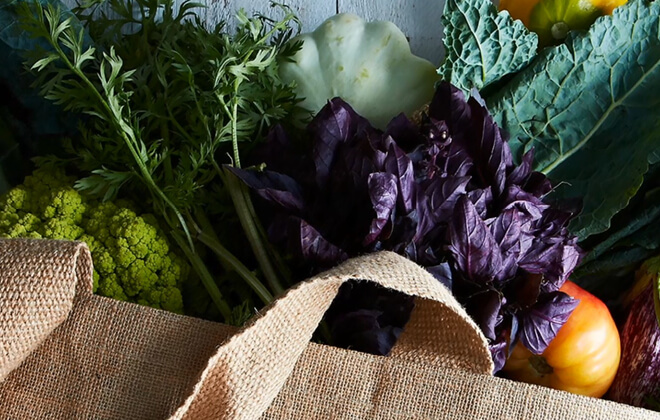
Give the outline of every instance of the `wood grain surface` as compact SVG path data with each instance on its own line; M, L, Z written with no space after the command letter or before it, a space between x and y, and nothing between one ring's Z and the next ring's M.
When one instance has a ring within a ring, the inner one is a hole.
M336 13L354 13L368 21L381 20L387 20L396 24L409 39L413 53L430 60L433 64L438 65L443 55L441 15L445 0L279 0L291 7L301 19L304 32L311 31L326 19ZM270 15L270 0L194 0L207 5L206 9L200 9L199 15L208 25L212 26L218 22L225 21L231 24L235 12L242 8L250 13L259 12ZM76 0L62 0L67 6L75 5ZM179 4L184 0L174 0Z

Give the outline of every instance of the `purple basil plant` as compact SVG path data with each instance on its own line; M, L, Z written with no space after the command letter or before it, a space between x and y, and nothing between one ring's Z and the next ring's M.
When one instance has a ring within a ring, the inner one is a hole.
M543 174L533 171L533 154L530 150L516 167L502 133L478 98L466 100L462 92L445 82L440 83L421 124L415 125L402 115L392 120L385 132L375 129L339 97L330 101L310 123L307 147L294 147L294 143L281 128L274 129L264 154L268 171L234 169L234 173L268 204L269 234L274 244L281 244L292 257L313 270L326 268L352 256L380 250L392 250L420 264L451 289L488 338L497 372L504 364L510 350L519 341L537 355L543 352L578 303L559 290L581 258L576 239L566 228L573 213L548 205L544 199L553 190L550 182ZM340 345L381 354L389 352L412 308L411 300L374 287L355 285L344 291L329 313L333 335Z

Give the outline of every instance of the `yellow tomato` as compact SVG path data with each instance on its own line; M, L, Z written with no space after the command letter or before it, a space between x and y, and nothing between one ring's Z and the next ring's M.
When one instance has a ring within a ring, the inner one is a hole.
M616 374L621 354L619 334L616 326L607 307L602 301L568 280L560 290L581 301L542 355L535 355L519 343L514 349L502 372L511 379L550 387L592 397L600 397L606 393Z
M599 16L612 13L613 9L626 3L628 0L500 0L499 6L500 10L507 10L514 19L520 19L527 28L537 33L539 37L539 46L545 46L558 43L564 39L570 30L576 30L587 29Z

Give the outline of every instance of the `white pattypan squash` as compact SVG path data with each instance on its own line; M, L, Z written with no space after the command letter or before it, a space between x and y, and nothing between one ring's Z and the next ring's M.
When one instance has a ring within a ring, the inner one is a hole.
M302 48L288 61L280 62L280 75L285 82L296 81L298 97L304 98L301 106L316 114L331 98L340 97L347 102L361 115L365 117L376 127L384 129L392 118L403 112L409 115L430 101L434 92L434 84L439 78L435 67L428 61L412 54L406 37L392 22L366 22L359 17L351 14L338 14L325 21L314 32L298 35L292 42L302 40Z

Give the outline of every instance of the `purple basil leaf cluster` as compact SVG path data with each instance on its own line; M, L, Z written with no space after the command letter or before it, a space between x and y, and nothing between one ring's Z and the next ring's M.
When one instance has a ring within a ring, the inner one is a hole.
M508 144L485 107L475 97L466 101L461 91L444 82L438 85L435 95L421 124L415 125L402 115L392 120L385 131L377 130L340 98L332 99L309 124L309 147L300 149L280 128L272 131L266 159L267 171L234 170L235 174L269 204L271 241L285 245L287 251L309 266L322 269L355 255L382 250L394 251L424 266L439 280L450 288L489 339L497 371L502 367L508 355L506 351L519 341L536 354L542 353L578 303L559 290L579 261L580 251L566 227L573 213L548 205L543 199L552 191L552 184L543 174L533 171L533 152L525 153L520 165L514 165ZM383 354L386 333L373 331L388 326L373 322L374 313L387 312L388 308L350 309L344 304L345 314L339 318L358 320L351 325L365 324L364 332L381 340L366 346ZM372 289L362 293L381 293Z

